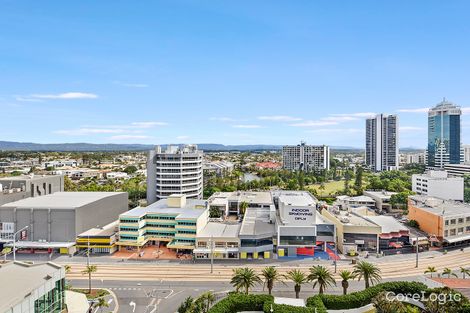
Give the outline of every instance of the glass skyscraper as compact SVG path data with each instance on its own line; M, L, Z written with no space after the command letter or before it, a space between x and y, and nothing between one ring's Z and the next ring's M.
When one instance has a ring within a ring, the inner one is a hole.
M460 107L444 99L444 100L428 111L428 135L427 158L427 166L431 168L443 168L445 164L460 164L463 160L463 152L461 142L461 123L460 118L462 113Z

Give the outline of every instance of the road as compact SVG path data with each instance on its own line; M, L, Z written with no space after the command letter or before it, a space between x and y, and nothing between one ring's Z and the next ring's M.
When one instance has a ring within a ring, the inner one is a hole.
M189 282L179 281L175 282L159 281L124 280L108 281L95 280L92 285L97 288L102 287L107 288L114 292L118 300L119 306L119 313L133 313L133 307L131 303L136 304L134 313L174 313L186 297L190 296L194 298L207 291L211 291L215 293L217 297L222 298L225 293L233 289L229 282L207 281ZM287 297L295 297L294 289L292 283L276 283L273 293L274 296ZM306 298L317 293L319 290L313 290L311 284L307 284L302 287L301 294L301 298ZM420 281L436 287L440 285L427 279L421 275L421 276L402 278L400 280ZM351 281L349 291L355 291L364 289L364 281ZM337 286L330 287L327 291L331 294L342 294L342 289L341 284L337 282ZM86 287L88 282L85 280L71 280L70 283L75 287ZM250 290L254 293L267 293L261 284ZM395 280L399 279L386 279L386 281Z

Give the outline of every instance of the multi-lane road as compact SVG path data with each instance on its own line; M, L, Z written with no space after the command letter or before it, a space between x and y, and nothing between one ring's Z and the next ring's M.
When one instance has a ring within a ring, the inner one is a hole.
M240 264L216 264L211 274L209 264L143 263L115 263L97 263L98 270L94 275L94 286L108 288L117 295L119 306L119 312L150 313L174 313L182 301L189 296L196 297L202 293L209 290L221 295L225 292L232 289L229 283L232 274L233 268L244 266ZM424 281L423 272L430 265L441 271L447 267L455 270L461 267L470 267L470 249L464 252L452 251L447 254L433 253L424 253L420 256L419 267L415 268L415 260L413 255L405 255L375 259L371 257L368 261L375 263L381 268L383 280L419 280ZM334 272L334 267L331 262L322 261L302 260L303 261L281 262L273 263L282 274L293 268L301 269L307 273L309 267L315 264L321 264L328 267ZM71 271L67 276L75 287L87 286L87 277L81 274L85 266L82 262L73 263L67 262L71 267ZM275 292L276 296L294 297L293 288L290 283L286 282L277 286ZM305 298L313 294L312 285L307 285L303 288L301 296ZM344 269L352 269L353 265L348 262L340 261L337 267L337 272ZM264 268L267 264L248 263L247 265L259 272ZM359 290L363 288L363 282L351 282L351 290ZM341 293L341 284L329 290L330 293ZM263 286L257 286L253 292L263 292ZM334 277L339 280L338 272ZM432 283L428 279L426 283Z

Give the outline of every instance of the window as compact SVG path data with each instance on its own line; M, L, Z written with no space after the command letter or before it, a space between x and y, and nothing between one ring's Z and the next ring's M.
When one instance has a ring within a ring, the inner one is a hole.
M470 233L470 226L466 226L466 233Z
M468 217L466 217L466 222L470 222L470 216Z
M445 230L444 232L444 236L447 237L448 235L448 230Z
M450 236L455 236L456 234L456 229L451 229L450 232Z
M463 218L459 218L458 221L459 224L464 223L464 219Z
M463 233L464 228L462 227L460 228L458 228L458 233Z
M316 243L316 237L314 236L280 236L280 245L289 245L310 246L314 246Z
M456 220L455 219L451 219L451 222L450 220L451 225L455 225L456 224Z
M449 224L449 220L445 220L445 225L448 226Z

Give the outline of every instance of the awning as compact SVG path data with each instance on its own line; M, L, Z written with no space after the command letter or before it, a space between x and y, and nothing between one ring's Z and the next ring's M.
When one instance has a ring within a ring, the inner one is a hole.
M468 240L470 240L470 234L466 234L468 235L465 235L453 237L444 238L444 241L449 243L453 243Z
M69 248L75 246L75 242L49 242L29 241L17 241L15 244L15 248L18 249L32 248L33 249L47 249L51 248L54 249L65 248ZM10 244L6 244L6 246L11 247L13 247L13 243L8 243Z

